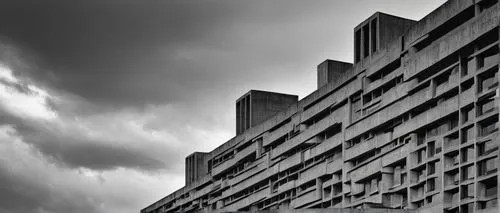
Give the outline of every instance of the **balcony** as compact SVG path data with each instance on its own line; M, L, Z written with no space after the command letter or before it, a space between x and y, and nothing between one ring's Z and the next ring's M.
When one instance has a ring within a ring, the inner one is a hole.
M297 181L297 185L299 186L314 179L323 175L326 174L326 165L325 161L322 162L317 164L301 171L300 170L299 178Z
M259 160L255 162L254 161L255 165L250 167L250 169L236 175L231 179L230 180L230 185L231 185L237 184L253 176L254 175L259 173L267 169L268 165L267 160L267 158L263 158Z
M256 152L256 146L252 145L251 145L238 152L231 158L217 165L212 168L212 175L214 176L218 175L224 171L231 168L233 166L240 161L247 157Z
M271 156L273 159L278 157L282 155L288 151L303 143L307 140L315 136L329 127L335 125L338 118L335 113L326 117L313 125L300 134L289 140L287 142L280 145L271 151Z
M263 138L263 146L267 146L273 142L284 136L293 129L293 124L290 122L287 123L275 130L271 132L267 133L268 134L264 137Z
M297 197L292 201L291 206L293 206L293 208L299 208L310 203L323 199L320 197L322 196L320 192L317 190L315 189L303 194L302 194Z
M379 172L381 172L382 166L382 159L380 158L378 158L373 160L367 164L364 165L355 169L350 172L351 180L353 182L357 182L363 178L375 174Z
M336 159L335 159L332 161L327 163L326 168L326 172L327 174L331 174L342 169L343 162L341 158L340 157Z
M289 181L281 185L279 185L277 192L277 194L280 194L287 191L294 189L296 186L296 181L294 180L290 181Z
M497 22L490 20L497 20L499 15L498 12L498 5L496 5L473 18L442 37L433 42L431 45L426 47L420 51L413 57L410 59L405 67L405 79L411 78L421 71L427 69L452 53L462 48L466 45L498 26ZM414 26L412 29L421 30ZM457 3L461 1L451 1ZM467 2L471 3L472 1L468 0ZM421 21L417 23L426 23ZM410 29L410 35L412 32Z
M341 145L342 141L343 135L344 134L338 133L337 134L323 141L319 144L311 149L310 153L310 157L313 158L322 154L340 145Z
M360 155L372 150L384 144L389 142L391 139L391 134L387 133L383 133L376 136L375 136L371 139L357 144L345 150L345 160L349 160L359 156Z
M301 163L302 163L302 153L299 152L294 154L293 155L286 158L280 162L279 163L279 172L285 171L286 170Z
M265 187L261 189L260 190L251 194L247 195L228 204L222 209L225 211L236 211L240 209L251 205L255 203L268 197L270 193L269 187Z

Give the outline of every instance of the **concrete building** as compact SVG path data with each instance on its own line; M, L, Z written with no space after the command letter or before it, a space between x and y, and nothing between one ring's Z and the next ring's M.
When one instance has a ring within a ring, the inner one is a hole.
M294 96L252 90L237 101L237 135L209 153L195 153L186 159L186 186L141 210L141 213L212 211L253 211L262 210L285 211L293 209L322 208L362 209L375 208L410 209L420 212L466 213L479 212L499 213L499 139L498 135L499 105L499 33L500 14L498 0L449 0L418 22L377 12L354 29L354 64L328 60L318 66L318 89L300 101Z

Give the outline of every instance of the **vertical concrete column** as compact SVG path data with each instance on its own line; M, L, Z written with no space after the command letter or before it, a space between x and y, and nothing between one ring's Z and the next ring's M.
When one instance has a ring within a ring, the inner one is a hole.
M257 139L255 143L256 149L256 156L257 158L261 156L263 152L263 143L262 138L258 138L260 139Z
M322 188L323 182L320 178L316 178L316 183L317 197L318 195L317 199L322 199L323 195L323 191Z
M381 180L379 184L379 190L382 192L384 192L394 185L393 182L395 176L395 172L394 168L390 167L386 167L382 168L382 176Z

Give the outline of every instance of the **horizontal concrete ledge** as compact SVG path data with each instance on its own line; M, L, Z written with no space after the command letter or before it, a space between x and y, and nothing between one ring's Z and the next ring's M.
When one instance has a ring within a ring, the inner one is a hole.
M325 208L319 209L278 209L258 211L225 211L223 210L211 211L208 213L414 213L425 212L426 208L417 210L401 209L384 209L382 208L364 209L338 208ZM204 212L203 210L199 213Z

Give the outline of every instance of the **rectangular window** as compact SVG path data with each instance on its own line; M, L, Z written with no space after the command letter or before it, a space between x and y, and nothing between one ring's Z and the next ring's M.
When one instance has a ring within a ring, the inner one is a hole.
M479 56L479 66L480 68L485 67L489 67L493 65L498 63L498 50L497 48L493 48L486 51Z
M435 147L435 142L433 141L431 142L429 142L428 145L428 157L430 158L434 156L435 155L436 145Z
M478 164L478 176L482 176L491 174L496 172L497 171L497 167L496 164L497 158L492 158L482 161L481 160Z
M474 173L474 169L472 165L464 167L462 169L462 181L465 181L469 179L473 178Z
M491 97L482 102L478 104L478 115L480 116L487 113L492 111L496 108L495 103L494 97Z
M428 175L431 175L435 173L436 171L436 163L434 162L430 163L428 165L427 172L428 170Z
M481 123L480 126L479 132L481 137L487 136L497 131L496 124L497 123L496 119L493 119L493 120Z
M479 156L484 156L489 154L497 150L498 150L498 145L496 144L494 138L493 140L489 140L485 142L478 144L478 150Z
M462 143L465 143L473 139L474 137L474 130L473 132L474 128L472 127L467 127L469 128L462 129Z
M427 182L427 192L430 192L435 190L436 188L436 183L435 178L431 178L433 179L429 179Z
M472 147L466 147L468 148L463 148L462 151L462 161L463 163L467 162L472 159L473 159L474 155L473 157L474 153Z
M479 92L481 92L489 90L498 86L498 72L490 72L480 77L479 78L480 83L479 84Z
M470 185L462 186L462 194L461 198L463 199L468 198L473 198L474 196L474 184L468 184Z
M467 60L467 67L465 76L467 74L474 73L476 71L476 67L475 58L471 58Z
M470 108L466 108L462 110L463 123L465 123L473 119L474 119L475 115L474 117L474 108L472 107L468 107Z

